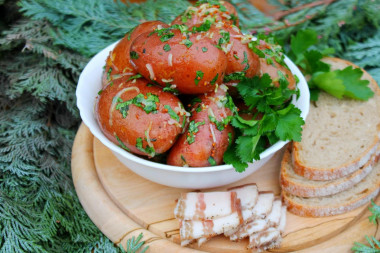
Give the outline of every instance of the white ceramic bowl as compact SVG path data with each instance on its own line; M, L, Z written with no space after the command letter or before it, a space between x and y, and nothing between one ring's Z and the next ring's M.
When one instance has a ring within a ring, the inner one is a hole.
M76 92L78 106L82 120L89 128L93 135L112 151L119 160L130 169L139 175L154 182L172 187L194 189L211 188L226 185L237 181L246 177L254 172L262 166L280 149L288 142L283 141L279 141L264 151L260 156L261 159L250 164L248 168L243 173L239 173L230 165L223 165L208 167L196 167L198 168L172 166L149 161L134 155L122 149L106 138L100 129L94 116L95 100L98 92L101 88L102 73L106 58L117 42L103 50L93 57L81 73ZM298 88L300 91L300 96L298 100L294 97L293 102L302 112L301 116L305 119L309 110L309 101L310 93L305 78L293 62L286 58L285 62L289 67L293 74L297 75L299 79Z

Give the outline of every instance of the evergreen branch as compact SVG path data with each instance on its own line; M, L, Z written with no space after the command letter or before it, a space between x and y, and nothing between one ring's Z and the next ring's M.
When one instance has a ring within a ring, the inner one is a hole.
M305 9L312 8L316 6L323 5L328 5L337 0L319 0L321 1L316 1L302 5L297 6L291 9L286 10L282 10L273 14L272 16L273 16L275 20L279 20L285 16L299 11Z
M119 248L122 253L135 253L140 252L138 253L143 253L150 247L148 246L147 246L143 248L142 247L145 243L145 241L141 241L142 237L143 239L143 235L141 232L136 239L135 236L127 240L126 248L126 252L124 249L120 244Z
M370 210L372 214L369 218L369 221L372 223L377 224L377 219L379 219L380 217L380 206L376 205L372 199L371 201L372 207L369 208L369 210Z
M356 253L380 253L380 243L375 237L371 236L372 237L365 236L366 239L369 245L369 246L366 245L361 243L355 242L354 245L351 250L355 252Z

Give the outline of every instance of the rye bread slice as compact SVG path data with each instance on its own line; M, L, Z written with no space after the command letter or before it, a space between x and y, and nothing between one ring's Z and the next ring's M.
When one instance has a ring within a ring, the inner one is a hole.
M372 171L360 182L349 189L333 195L322 197L317 197L305 198L292 195L282 190L282 198L289 211L300 216L317 217L330 216L348 212L369 202L371 199L376 197L379 192L380 182L380 164L376 158L376 163Z
M372 171L375 159L378 154L380 154L380 145L376 152L366 164L356 171L344 177L338 179L322 181L310 180L295 173L293 169L291 158L291 144L285 151L281 165L280 179L281 183L282 190L287 192L293 195L303 197L319 197L326 196L338 193L348 189L352 187L359 182L364 178Z
M363 70L364 74L362 78L370 82L370 88L375 91L375 95L367 101L359 101L351 99L338 99L321 91L318 101L311 103L310 110L303 131L302 142L294 142L292 152L293 168L296 173L311 180L331 180L343 177L356 171L368 162L379 144L380 120L380 91L378 85L368 73ZM326 58L324 61L331 64L331 69L342 69L349 66L358 67L347 61L336 58Z

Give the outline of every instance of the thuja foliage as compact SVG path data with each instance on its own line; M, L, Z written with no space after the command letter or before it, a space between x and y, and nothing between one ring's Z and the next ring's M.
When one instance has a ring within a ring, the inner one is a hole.
M23 0L19 1L7 0L0 0L0 28L2 32L0 39L0 240L0 252L123 252L120 248L114 246L92 223L82 208L75 193L71 178L70 167L71 146L80 120L75 104L75 87L80 73L88 59L99 51L120 38L130 29L143 21L158 19L168 23L188 6L188 2L184 0L148 0L142 4L126 3L110 0ZM335 54L353 61L369 70L380 81L378 56L380 40L379 29L380 24L379 1L357 0L317 1L326 3L306 8L301 7L314 1L287 1L269 0L279 9L286 12L275 18L265 15L249 4L248 0L230 0L238 9L242 29L246 32L257 33L261 32L274 34L287 48L292 34L301 29L308 28L318 31L320 43L316 46L321 49L331 47L335 49ZM138 239L136 245L141 245Z

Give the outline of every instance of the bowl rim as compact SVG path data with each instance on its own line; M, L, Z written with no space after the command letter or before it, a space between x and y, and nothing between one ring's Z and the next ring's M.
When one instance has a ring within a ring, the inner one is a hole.
M77 107L78 107L82 120L86 126L90 129L90 132L106 146L114 152L126 159L130 160L141 165L162 170L185 173L205 173L235 169L232 165L228 164L204 167L184 167L176 166L154 162L144 159L125 150L115 144L107 138L105 136L101 131L99 127L93 126L92 120L95 120L94 105L91 114L93 118L91 121L89 114L86 114L88 105L84 104L84 100L81 95L84 91L84 88L88 86L85 79L87 75L93 71L99 71L103 72L104 63L109 52L114 48L118 41L116 41L99 52L94 56L90 60L82 71L79 78L76 90ZM310 103L310 92L305 78L296 65L285 55L285 61L292 73L298 77L299 81L296 87L301 91L298 100L294 94L291 102L298 108L301 110L301 116L305 121L309 111ZM271 154L276 152L290 141L283 141L279 140L260 154L260 160L266 158ZM296 104L298 101L303 102L304 108L299 108ZM93 98L95 106L96 97ZM97 124L96 119L95 122Z

